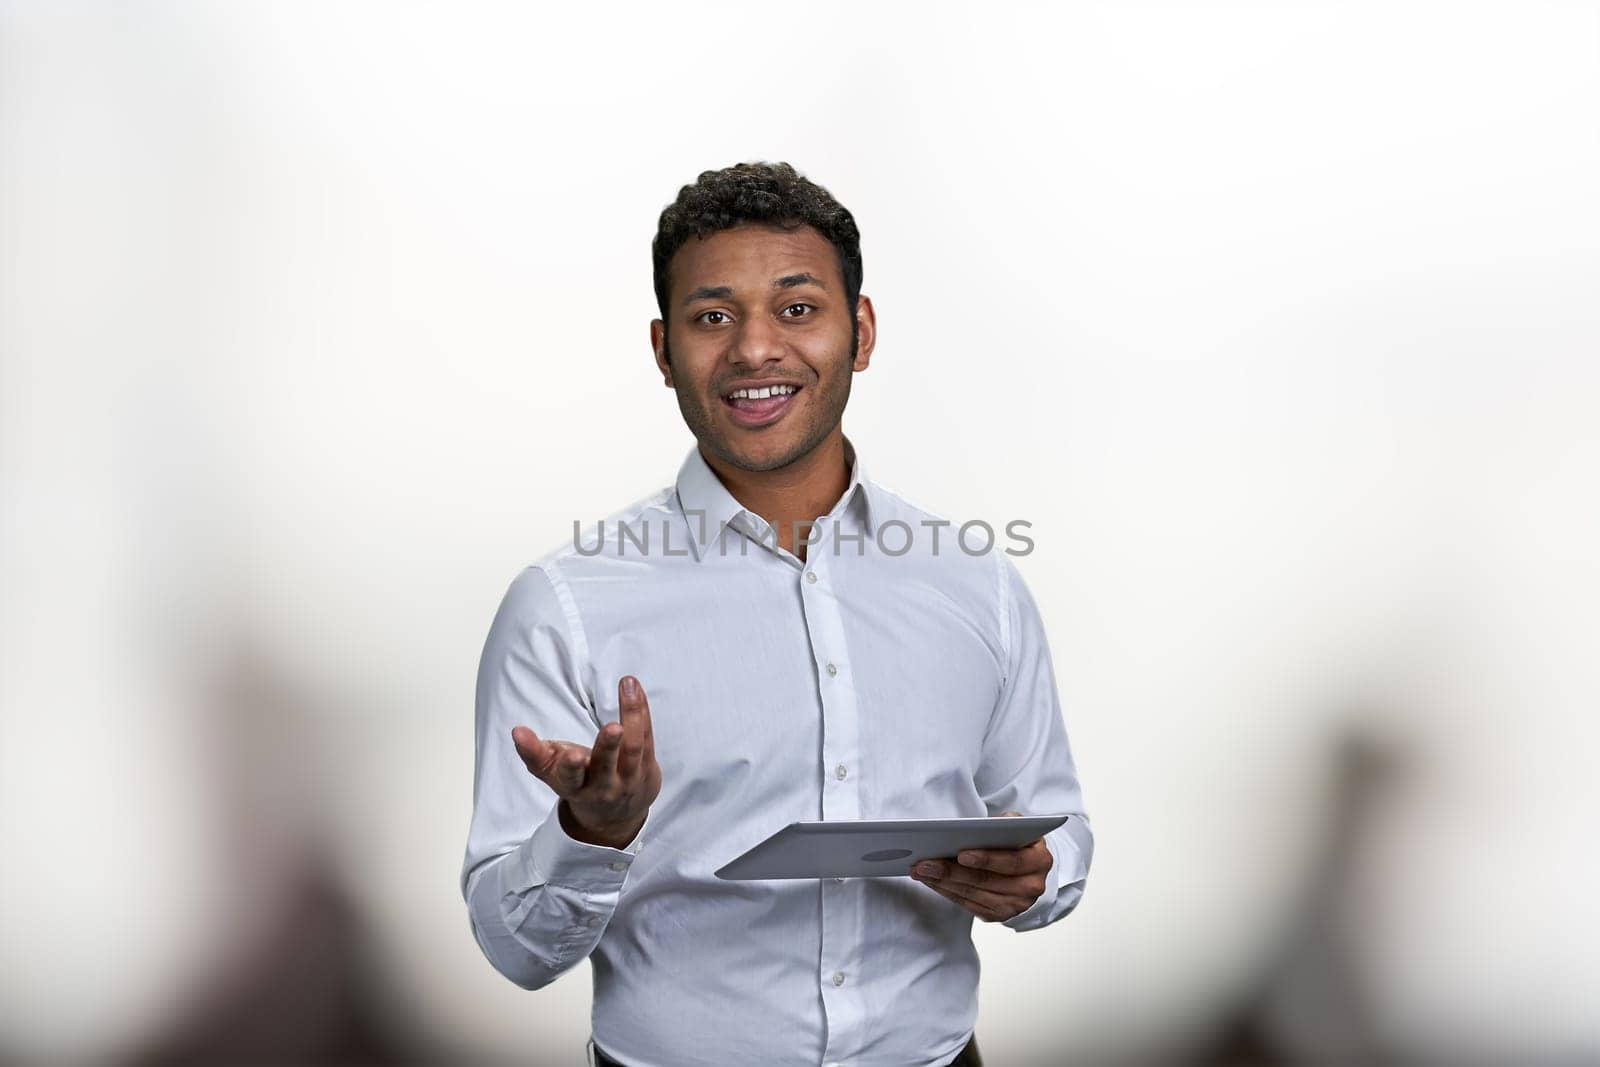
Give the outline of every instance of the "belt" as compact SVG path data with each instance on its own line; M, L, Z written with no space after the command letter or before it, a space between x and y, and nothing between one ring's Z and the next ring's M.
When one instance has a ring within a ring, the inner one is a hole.
M944 1067L983 1067L983 1061L979 1053L974 1034L959 1054ZM598 1045L594 1043L593 1048L597 1067L625 1067L621 1063L603 1052Z

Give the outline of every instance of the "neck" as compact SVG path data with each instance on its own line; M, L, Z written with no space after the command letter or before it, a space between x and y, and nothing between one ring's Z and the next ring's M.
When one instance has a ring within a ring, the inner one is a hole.
M784 467L768 471L752 471L730 466L716 458L700 452L732 496L744 507L766 520L777 532L778 544L803 561L805 557L804 526L800 531L802 538L797 538L795 524L813 521L827 513L843 494L849 483L850 471L841 428L836 427L826 439L810 452Z

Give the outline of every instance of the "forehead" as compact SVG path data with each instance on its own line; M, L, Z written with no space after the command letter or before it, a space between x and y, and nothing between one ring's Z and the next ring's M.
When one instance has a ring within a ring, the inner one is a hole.
M802 226L792 229L756 224L744 224L700 238L691 238L675 253L669 264L669 285L674 295L694 287L726 285L736 290L747 287L768 288L775 278L803 272L812 274L832 289L841 284L835 247L813 227Z

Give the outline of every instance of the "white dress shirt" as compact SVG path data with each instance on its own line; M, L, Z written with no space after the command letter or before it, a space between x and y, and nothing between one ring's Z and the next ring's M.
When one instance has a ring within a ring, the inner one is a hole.
M1044 839L1054 860L1041 898L1005 925L1027 931L1061 919L1080 901L1093 847L1037 607L1001 543L977 556L955 543L956 528L867 478L848 439L851 480L801 560L781 547L766 521L741 506L692 447L673 485L602 521L515 577L490 627L477 678L474 803L461 881L475 938L493 966L518 985L537 990L588 957L594 975L593 1041L628 1067L753 1064L942 1065L958 1054L975 1028L979 966L968 912L908 877L728 882L711 872L792 821L962 817L1069 812L1075 816ZM649 702L663 786L637 838L622 851L571 840L559 824L554 793L525 769L510 739L513 726L527 724L543 738L590 744L601 725L619 719L618 680L638 676Z

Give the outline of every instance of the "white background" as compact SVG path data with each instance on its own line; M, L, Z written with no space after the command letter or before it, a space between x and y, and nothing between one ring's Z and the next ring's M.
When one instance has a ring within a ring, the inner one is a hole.
M1353 1040L1318 971L1293 938L1320 930L1364 993L1369 1040L1387 1055L1502 1062L1599 1055L1595 744L1600 741L1600 389L1596 195L1600 182L1600 11L1585 3L1318 5L742 5L48 4L4 4L0 39L0 1053L116 1057L162 1033L212 973L258 948L292 868L319 842L377 954L387 1021L411 1046L526 1063L574 1063L587 1033L588 965L535 994L500 979L474 946L457 882L470 802L473 674L491 614L514 573L588 523L670 482L691 439L651 362L649 244L660 208L700 171L750 159L786 159L835 193L857 216L881 340L844 420L872 476L945 514L1033 522L1037 551L1019 563L1042 608L1099 846L1084 905L1058 926L1025 935L983 926L980 1040L994 1063L1183 1059L1215 1038L1263 981L1278 993L1258 1017L1302 1058ZM1393 776L1336 862L1322 869L1341 743L1381 750Z

